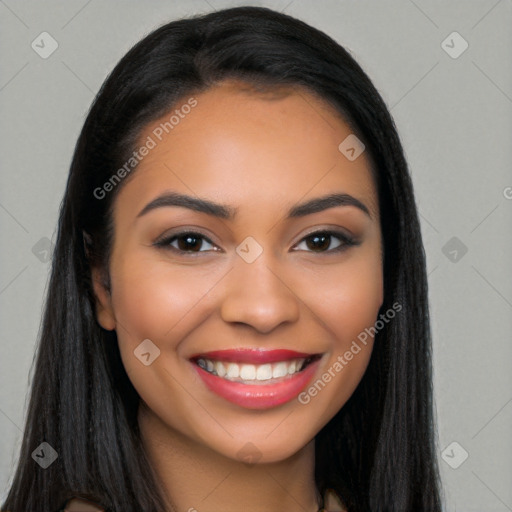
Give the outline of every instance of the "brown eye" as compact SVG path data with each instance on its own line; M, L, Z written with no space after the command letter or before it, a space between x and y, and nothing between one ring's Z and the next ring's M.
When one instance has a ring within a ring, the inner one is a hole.
M178 243L178 250L188 251L187 250L195 251L200 249L202 245L202 238L197 236L193 234L186 235L182 235L175 238Z
M205 250L201 250L205 244L212 245L213 250L217 250L211 241L206 237L200 233L192 232L183 232L165 238L154 243L156 246L182 253L196 253L207 252L212 249L208 248Z
M337 252L344 250L353 245L358 245L355 240L340 232L328 231L320 231L310 234L299 243L304 243L309 251L314 252L326 253ZM331 246L333 239L336 239L340 242L332 248Z

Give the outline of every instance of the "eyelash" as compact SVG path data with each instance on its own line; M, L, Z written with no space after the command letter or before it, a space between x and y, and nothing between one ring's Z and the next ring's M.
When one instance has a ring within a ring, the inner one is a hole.
M355 246L360 244L355 239L339 231L327 230L321 230L310 233L300 241L297 245L315 236L324 235L337 238L342 242L338 247L324 251L305 251L308 252L323 254L334 254L342 252L350 247ZM187 235L191 235L195 238L202 239L214 246L216 245L207 237L200 232L192 231L183 231L156 241L154 245L160 248L185 255L199 254L203 252L209 252L212 250L204 251L184 251L170 245L172 242Z

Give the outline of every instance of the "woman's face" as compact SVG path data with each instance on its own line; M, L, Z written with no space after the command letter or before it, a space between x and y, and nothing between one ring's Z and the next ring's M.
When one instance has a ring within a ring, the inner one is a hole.
M114 205L114 239L110 264L111 294L106 293L95 276L99 323L106 329L115 329L124 366L143 402L150 421L170 435L234 459L270 462L284 459L304 447L347 401L363 376L371 354L373 337L361 333L374 325L383 299L381 239L376 192L365 151L359 156L349 149L351 130L327 105L302 90L279 96L242 91L236 82L226 82L192 98L185 98L168 115L147 127L140 137L139 166L122 185ZM333 195L339 198L323 202L318 200Z

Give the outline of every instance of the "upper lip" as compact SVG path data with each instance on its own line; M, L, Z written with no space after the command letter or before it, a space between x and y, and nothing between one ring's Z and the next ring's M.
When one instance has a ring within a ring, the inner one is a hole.
M201 358L238 363L255 364L269 363L297 359L306 359L319 354L299 352L286 349L262 349L239 348L235 349L220 350L201 353L197 353L189 359L196 360Z

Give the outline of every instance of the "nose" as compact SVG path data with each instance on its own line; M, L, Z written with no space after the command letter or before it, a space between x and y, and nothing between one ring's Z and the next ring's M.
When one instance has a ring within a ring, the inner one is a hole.
M299 317L300 309L300 300L293 290L288 273L286 275L274 265L270 268L269 262L264 256L265 252L252 263L248 263L240 258L235 262L235 266L228 274L221 306L221 317L225 322L249 325L261 333L269 333L280 325L286 323L295 323Z

